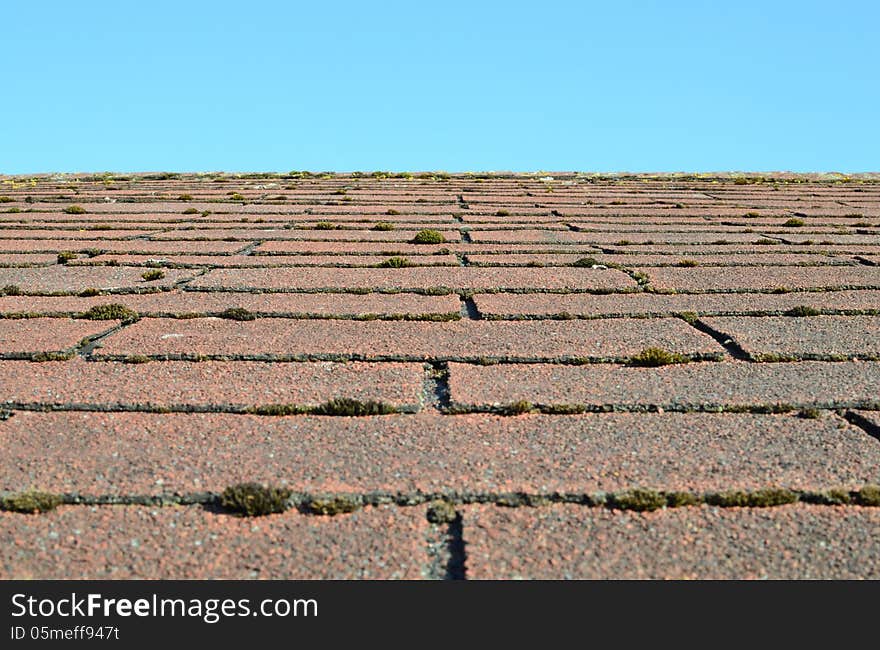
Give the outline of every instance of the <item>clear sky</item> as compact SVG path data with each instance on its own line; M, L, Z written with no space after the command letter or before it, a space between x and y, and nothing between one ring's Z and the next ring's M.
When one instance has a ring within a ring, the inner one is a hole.
M0 8L0 174L57 171L144 171L437 170L716 171L721 170L880 171L880 2L707 1L437 2L295 2L45 0L38 2L4 2Z

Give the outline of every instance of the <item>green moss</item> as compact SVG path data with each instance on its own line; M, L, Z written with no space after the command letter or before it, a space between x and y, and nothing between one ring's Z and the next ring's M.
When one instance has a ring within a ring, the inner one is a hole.
M788 227L801 227L805 225L805 220L798 218L790 218L781 225Z
M0 203L5 203L14 202L14 199L8 196L4 195L0 196Z
M370 230L379 231L389 231L394 230L395 227L394 224L387 222L376 222Z
M39 491L30 491L4 497L0 503L3 510L26 514L33 514L47 512L53 510L60 505L63 501L62 497L58 495Z
M876 485L866 485L859 490L856 496L856 500L859 505L868 506L880 506L880 486Z
M742 491L728 491L707 495L706 502L710 505L725 507L769 507L794 503L798 501L798 494L785 488L767 488L752 492Z
M388 258L382 262L377 265L377 267L382 268L401 268L413 266L413 264L405 257L394 256Z
M430 523L438 524L451 523L457 518L458 514L454 505L447 501L435 501L428 505L426 516Z
M77 254L73 252L69 251L63 251L57 255L57 262L60 264L65 264L68 262L77 258Z
M498 210L495 214L495 216L500 217L506 217L510 216L510 212L509 211L505 209L500 209L502 210Z
M575 404L557 404L540 407L540 412L545 414L560 415L570 415L584 413L586 409L583 405Z
M582 257L571 263L571 267L580 267L591 268L595 266L602 266L602 263L592 257Z
M91 297L100 295L102 293L99 289L92 287L87 287L80 291L77 295L80 297Z
M343 188L340 188L335 190L330 194L337 195L345 195L347 194L347 190Z
M141 276L145 281L152 281L159 280L165 278L165 272L159 269L153 269L143 273Z
M38 352L31 355L30 360L34 362L66 361L71 359L75 356L75 352L67 352L46 351L42 352Z
M689 359L681 354L673 353L657 347L651 347L643 350L638 354L632 357L628 360L627 365L641 367L656 367L674 364L688 363Z
M246 409L246 413L255 415L276 416L300 415L309 412L309 408L291 404L270 404L257 406Z
M422 289L415 291L423 295L432 296L439 296L448 295L454 293L454 292L451 288L442 286L436 287L430 287Z
M814 408L804 408L799 411L798 417L805 419L817 419L821 417L821 410Z
M152 360L150 358L144 355L129 355L123 358L123 363L134 364L141 364L150 362Z
M178 200L181 201L189 201L193 199L193 196L189 194L182 194L178 196Z
M4 212L9 213L21 213L22 211L20 208L16 207L11 207Z
M798 317L802 317L815 316L820 315L820 311L814 308L807 306L800 305L792 308L783 313L787 316Z
M81 251L85 254L90 258L96 257L104 252L100 249L94 248L88 248Z
M418 232L411 241L411 243L418 244L439 244L445 242L445 237L438 231L429 229L425 229Z
M335 224L330 222L324 221L320 221L315 224L314 229L319 230L333 230L339 227Z
M616 245L621 246L628 246L632 244L633 243L629 240L623 239L616 242Z
M671 508L691 506L695 506L701 503L701 498L691 492L680 492L676 491L666 493L666 505Z
M20 296L24 294L19 286L10 284L5 286L0 289L0 295L7 296Z
M320 415L347 416L358 416L381 415L389 414L398 412L396 408L383 402L370 400L366 401L361 401L348 398L336 398L328 401L316 407L310 409L313 414Z
M504 415L519 415L534 412L535 408L533 404L526 400L519 400L503 406L499 408L497 412Z
M849 505L852 501L852 496L849 490L838 488L828 490L823 496L823 503L830 505Z
M689 324L692 325L697 322L699 318L697 313L689 311L677 313L677 316Z
M76 318L94 320L131 320L138 317L138 313L122 304L116 303L101 305L95 305L88 310L77 315Z
M612 507L623 510L646 511L654 511L667 505L667 499L665 495L655 490L638 488L615 494L610 496L608 502Z
M238 307L225 309L219 316L222 318L240 321L252 321L256 319L256 315L244 308Z
M688 268L689 267L695 267L699 265L699 262L689 259L683 259L676 263L675 266L680 267Z
M231 194L230 199L234 201L242 201L246 200L246 197L239 193L235 192Z
M273 488L254 483L243 483L228 487L224 490L220 498L220 505L226 510L242 516L252 517L284 512L288 507L288 501L291 495L291 491L285 488Z
M182 214L187 215L198 214L199 210L193 207L189 207L182 211Z
M71 205L64 208L63 212L67 214L78 215L86 213L86 210L82 206L76 205Z
M362 507L361 501L355 497L339 496L333 496L331 497L311 497L304 505L304 510L311 514L329 516L354 512Z

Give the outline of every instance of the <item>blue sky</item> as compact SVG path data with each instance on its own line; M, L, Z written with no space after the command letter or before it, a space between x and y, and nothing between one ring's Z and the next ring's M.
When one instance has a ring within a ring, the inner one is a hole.
M880 5L875 2L597 2L303 2L56 2L5 2L0 11L3 97L0 101L0 174L57 171L135 171L444 170L711 171L715 170L880 171Z

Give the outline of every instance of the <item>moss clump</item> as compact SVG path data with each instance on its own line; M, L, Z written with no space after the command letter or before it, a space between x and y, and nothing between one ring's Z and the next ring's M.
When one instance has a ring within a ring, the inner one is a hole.
M256 315L244 308L238 307L225 309L219 316L222 318L240 321L252 321L256 319Z
M71 205L64 208L63 212L67 214L74 215L78 215L86 213L86 210L82 206L76 205Z
M239 193L235 192L231 194L230 199L234 201L242 201L246 200L246 197Z
M852 501L852 494L847 490L838 488L828 490L822 497L822 503L829 505L849 505Z
M189 201L193 199L193 196L189 194L182 194L178 196L178 200L181 201Z
M447 501L439 500L429 504L426 514L427 520L431 523L438 524L451 523L457 518L458 514L453 504Z
M793 491L782 488L765 488L754 492L738 491L729 491L708 495L705 501L710 505L725 507L770 507L798 502L798 495Z
M165 272L159 269L153 269L143 273L141 276L145 281L152 281L159 280L165 278Z
M57 260L58 264L65 264L70 261L76 259L77 257L76 253L69 251L63 251L57 255Z
M299 406L291 404L270 404L266 405L256 406L246 409L246 413L255 415L278 416L298 415L310 412L310 408Z
M123 358L123 363L134 364L138 364L147 363L151 361L151 359L144 355L129 355Z
M676 263L675 266L680 267L686 268L695 267L699 266L699 262L689 259L683 259Z
M228 487L224 490L220 498L220 505L226 510L244 516L252 517L284 512L288 509L288 501L291 495L291 490L284 488L273 488L254 483L243 483Z
M874 485L868 485L861 488L856 495L856 500L859 505L868 506L880 506L880 486Z
M821 417L821 410L814 408L804 408L799 411L798 417L805 419L817 419Z
M699 318L697 313L689 311L677 313L677 316L689 324L692 325L697 322Z
M536 410L535 409L534 405L530 402L526 400L519 400L498 408L498 413L505 415L518 415L530 413Z
M571 263L571 267L580 267L591 268L597 266L602 266L601 262L592 257L582 257Z
M639 354L632 357L628 360L627 365L638 367L658 367L667 365L688 363L689 359L681 354L673 353L663 349L655 347L643 349Z
M654 511L667 505L667 499L665 495L655 490L647 489L637 488L609 496L609 505L615 508L623 510L646 511Z
M0 295L7 296L20 296L24 294L19 286L10 284L5 286L0 289Z
M387 222L376 222L370 230L379 231L389 231L394 230L395 227L394 224Z
M138 313L122 304L116 303L101 305L95 305L88 310L77 315L75 318L93 320L131 320L138 317Z
M800 305L792 308L783 313L787 316L798 317L802 317L815 316L820 315L820 311L814 308L807 306Z
M586 409L583 405L575 404L556 404L541 407L540 411L545 414L558 415L570 415L584 413Z
M102 293L99 289L92 287L87 287L80 291L77 295L80 297L91 297L100 295Z
M315 224L314 229L319 230L333 230L339 228L336 224L326 221L322 221Z
M670 492L666 494L667 506L671 508L691 506L695 506L701 503L701 498L691 492Z
M64 501L59 495L38 491L30 491L5 497L0 502L3 510L20 513L29 514L33 514L47 512L53 510Z
M425 229L418 232L410 242L414 244L438 244L443 243L446 241L443 235L438 231L429 229Z
M340 496L334 496L332 497L313 497L304 504L304 510L310 514L330 516L354 512L362 507L362 503L354 497Z
M351 416L363 416L392 414L397 412L396 408L383 402L370 400L366 401L361 401L349 398L336 398L328 401L316 407L309 409L311 413L318 415Z
M398 256L393 256L383 261L376 266L382 268L401 268L413 266L413 265L407 258Z
M182 214L187 215L198 214L199 210L193 207L189 207L182 211Z
M399 215L400 213L398 210L394 209L388 209L385 214L391 216Z
M805 225L805 220L798 218L790 218L781 225L788 227L801 227Z
M30 360L35 362L66 361L72 359L75 355L73 351L67 352L46 351L42 352L38 352L31 355Z
M0 197L0 203L5 203L14 202L14 199L8 196L4 195Z
M501 209L501 210L496 211L495 216L500 217L506 217L510 216L510 212L509 211L505 209Z

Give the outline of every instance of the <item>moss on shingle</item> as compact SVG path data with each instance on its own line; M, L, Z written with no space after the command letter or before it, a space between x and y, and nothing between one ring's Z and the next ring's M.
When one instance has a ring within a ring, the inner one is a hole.
M291 490L284 488L267 487L256 483L240 483L226 488L220 496L220 505L226 510L242 516L252 517L284 512L288 509L288 501L291 495Z
M4 497L0 502L0 506L3 510L26 514L33 514L47 512L53 510L63 502L62 497L58 495L40 491L30 491L22 493L16 494Z

